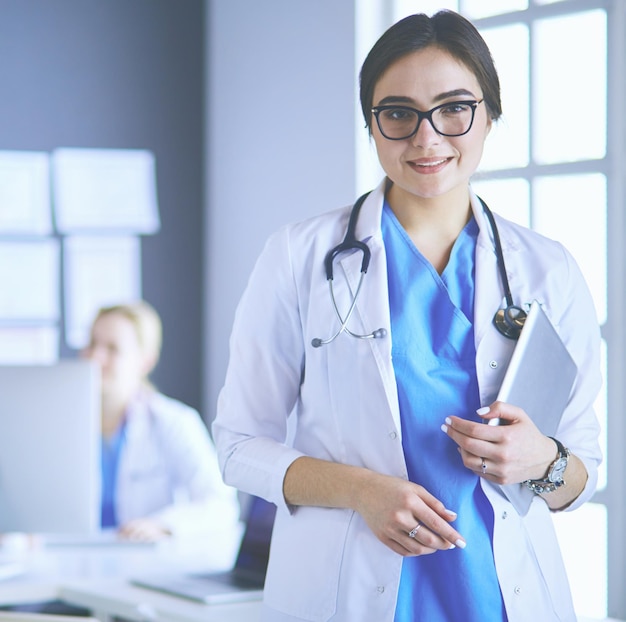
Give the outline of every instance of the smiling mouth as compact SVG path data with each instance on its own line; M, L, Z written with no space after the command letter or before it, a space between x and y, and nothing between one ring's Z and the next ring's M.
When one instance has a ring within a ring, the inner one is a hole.
M429 162L413 162L413 165L419 167L429 168L439 166L447 162L449 158L443 158L443 159L431 161Z

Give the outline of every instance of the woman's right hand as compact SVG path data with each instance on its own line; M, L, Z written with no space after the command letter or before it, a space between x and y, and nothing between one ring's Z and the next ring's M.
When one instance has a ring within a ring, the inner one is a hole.
M354 508L363 518L380 541L397 553L403 556L412 556L428 554L457 547L465 549L465 539L449 524L456 519L456 513L448 509L437 499L421 486L406 480L369 471L364 482L355 492L356 498ZM408 535L419 525L413 537Z
M381 474L365 468L302 456L288 467L283 484L283 493L286 502L291 505L349 508L359 513L379 540L398 554L405 556L416 556L456 547L465 548L465 539L449 524L456 519L456 513L445 508L444 504L419 485L401 478Z

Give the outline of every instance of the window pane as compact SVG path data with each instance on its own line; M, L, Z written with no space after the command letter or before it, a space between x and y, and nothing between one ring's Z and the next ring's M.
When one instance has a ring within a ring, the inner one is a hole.
M553 519L571 587L575 607L577 615L603 620L607 614L607 514L605 505L588 503L572 512L553 513ZM582 534L593 534L593 537L582 537Z
M533 31L533 146L533 157L539 163L567 162L604 157L606 150L606 13L602 9L536 21ZM581 92L579 85L585 85Z
M483 30L481 32L491 51L500 79L503 114L500 120L494 123L485 145L485 150L480 170L491 170L524 166L528 163L529 155L529 37L527 25L515 24L510 26Z
M513 11L528 9L528 0L461 0L461 10L468 18L480 18L507 13Z
M530 216L529 185L527 181L523 179L489 180L482 180L478 179L472 181L472 188L487 204L491 210L506 218L524 226L530 226Z
M534 181L532 191L533 204L532 219L533 228L551 238L561 241L577 260L592 293L600 323L606 322L607 307L606 214L606 177L600 174L542 177Z

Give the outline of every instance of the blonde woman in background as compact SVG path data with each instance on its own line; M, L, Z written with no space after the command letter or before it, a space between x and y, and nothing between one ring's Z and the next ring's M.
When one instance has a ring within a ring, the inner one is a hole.
M196 410L159 392L148 379L159 359L162 337L162 325L156 310L145 302L105 307L99 311L92 325L89 344L82 353L83 357L94 360L101 367L102 423L102 491L101 522L102 528L117 528L122 537L146 541L155 541L171 535L194 535L221 531L238 523L239 508L235 489L225 486L219 473L214 446L205 426Z

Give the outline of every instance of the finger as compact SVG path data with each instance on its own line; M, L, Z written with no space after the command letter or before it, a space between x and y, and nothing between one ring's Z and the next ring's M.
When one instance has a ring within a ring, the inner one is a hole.
M454 546L461 548L465 548L466 544L465 538L447 522L437 515L427 517L422 521L424 529L420 530L420 541L430 547L442 550L448 549Z
M420 514L421 518L417 519L407 528L405 523L400 533L400 542L406 543L405 536L414 539L430 548L438 550L445 550L450 548L454 545L464 549L466 543L465 538L448 523L456 518L456 514L449 510L444 510L447 512L446 519L433 512L429 512Z
M404 557L412 556L425 555L431 554L437 552L438 549L428 547L416 539L409 537L407 533L403 533L398 539L383 540L384 543L395 552Z
M439 550L448 550L456 547L454 545L431 530L423 523L419 522L413 529L406 534L408 538L414 540L414 545L408 545L410 550L415 552L420 551L415 554L424 554Z
M440 500L425 489L420 487L420 500L431 510L447 522L454 521L457 517L457 513L445 507L445 506Z
M488 478L494 476L498 468L497 463L486 455L483 457L467 451L460 447L457 449L461 455L464 466L478 476Z
M460 418L455 416L446 417L444 424L441 426L441 430L451 438L458 444L464 446L471 439L477 439L487 442L496 442L499 438L501 432L497 426L491 426L484 423L480 423Z

